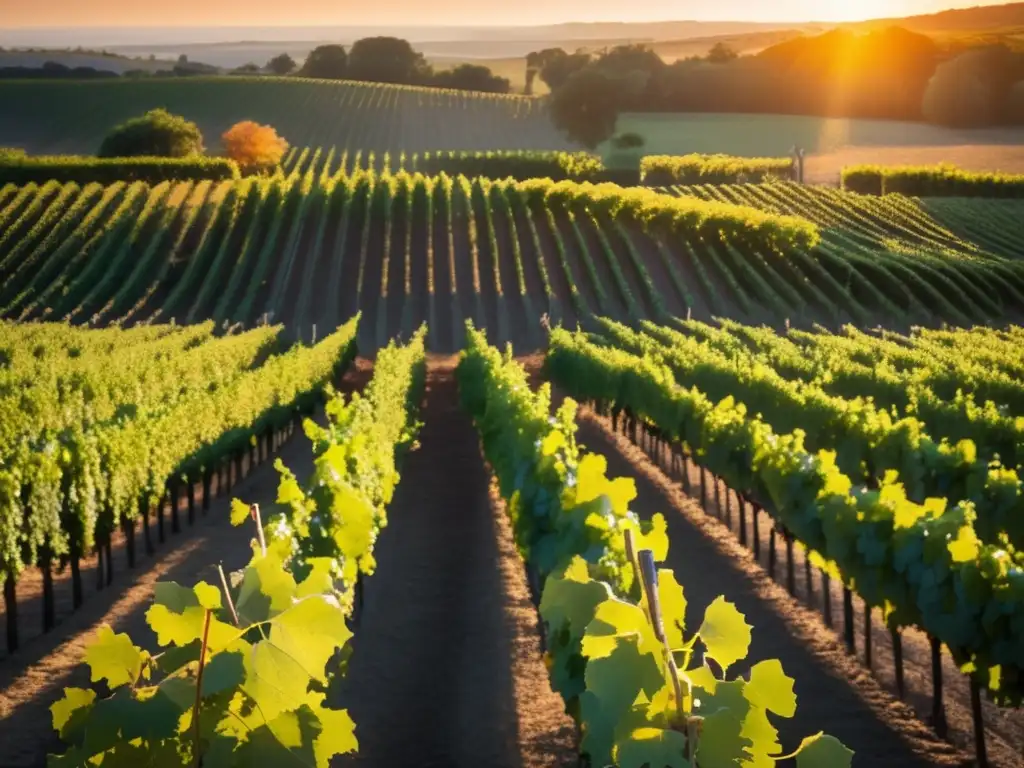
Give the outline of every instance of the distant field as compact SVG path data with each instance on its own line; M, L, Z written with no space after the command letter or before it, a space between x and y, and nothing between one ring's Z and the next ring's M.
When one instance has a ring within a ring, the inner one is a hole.
M953 163L969 169L1024 172L1024 128L955 130L919 123L775 115L717 114L628 114L619 119L619 132L637 132L646 138L646 154L723 153L744 156L786 156L795 144L807 151L806 180L816 183L837 182L842 166L853 163L916 164ZM609 154L607 145L598 150L603 155Z
M0 81L0 146L21 147L33 153L95 153L110 127L153 108L164 107L198 123L211 149L217 151L220 135L235 122L249 119L273 125L292 145L348 148L381 154L450 149L563 149L571 146L552 126L541 101L529 98L356 83L294 79L250 79L222 77L140 81L50 82Z

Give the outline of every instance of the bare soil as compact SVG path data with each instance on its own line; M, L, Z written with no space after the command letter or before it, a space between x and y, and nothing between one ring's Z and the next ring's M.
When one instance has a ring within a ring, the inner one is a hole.
M492 489L471 422L460 408L453 374L454 358L431 361L419 449L407 457L398 489L376 551L378 571L365 582L365 606L355 632L354 649L340 695L358 725L359 753L341 763L354 766L495 766L555 766L575 763L575 732L558 695L552 692L541 656L536 613L502 504Z

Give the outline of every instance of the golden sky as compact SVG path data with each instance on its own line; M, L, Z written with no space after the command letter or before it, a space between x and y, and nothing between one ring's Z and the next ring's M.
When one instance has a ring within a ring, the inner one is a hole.
M529 25L574 21L637 21L698 19L705 20L781 21L802 20L838 21L928 13L951 7L997 3L983 0L721 0L692 3L675 0L567 0L556 3L517 3L504 0L385 0L370 2L347 0L247 0L176 0L166 3L152 3L145 0L0 0L0 28L35 26L58 27L81 26L163 26L190 27L212 25L239 26L362 25L391 24Z

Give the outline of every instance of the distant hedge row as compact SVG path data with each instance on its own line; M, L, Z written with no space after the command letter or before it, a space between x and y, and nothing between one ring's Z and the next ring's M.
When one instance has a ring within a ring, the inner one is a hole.
M495 179L512 178L519 181L533 178L549 178L555 181L572 180L581 181L598 179L605 169L600 158L583 152L574 153L557 151L512 151L447 151L422 153L413 157L411 170L430 175L436 175L443 172L449 175L464 175L468 177L485 177Z
M749 158L724 155L710 155L690 154L681 156L653 155L644 157L641 162L641 180L645 186L662 186L698 184L729 184L744 181L761 182L770 177L792 178L792 160L788 158Z
M223 180L240 178L240 169L234 161L223 158L201 157L175 158L142 157L126 158L99 158L83 156L35 156L0 153L0 183L24 184L51 181L85 183L111 183L119 181L140 181L151 184L181 180Z
M923 166L918 167L858 165L844 168L842 175L842 185L845 190L872 195L881 195L895 193L920 197L969 197L1024 198L1024 175L964 171L951 165Z

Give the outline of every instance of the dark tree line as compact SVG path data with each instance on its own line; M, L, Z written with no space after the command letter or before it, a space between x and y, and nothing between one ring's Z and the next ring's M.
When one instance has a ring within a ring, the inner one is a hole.
M392 37L375 37L358 40L348 49L340 45L322 45L313 50L300 69L287 53L270 60L267 66L270 71L280 75L296 74L311 78L336 79L437 87L498 93L508 93L511 88L510 80L495 75L485 66L464 64L449 70L435 71L422 54L414 50L408 41Z
M620 112L726 112L790 114L925 121L943 125L974 127L1024 123L1024 55L1000 45L959 49L942 48L931 38L894 27L861 35L844 30L786 41L753 56L738 56L725 46L717 46L708 55L667 64L653 50L639 45L620 46L598 55L551 50L531 54L527 61L528 84L539 78L552 89L552 113L556 124L573 138L592 148L613 135Z

